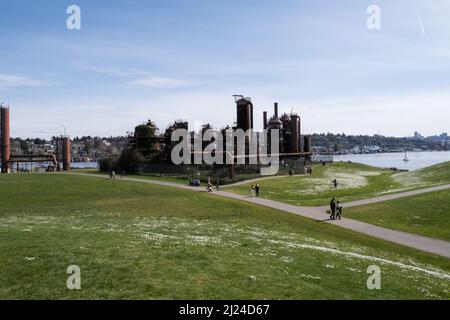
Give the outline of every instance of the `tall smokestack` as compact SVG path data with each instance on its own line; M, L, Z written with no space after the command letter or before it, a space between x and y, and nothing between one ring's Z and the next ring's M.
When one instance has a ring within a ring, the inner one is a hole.
M63 153L63 170L66 171L70 170L71 158L71 145L70 138L69 136L65 136L62 141L63 147L62 145Z
M296 153L300 152L300 120L299 116L293 114L291 115L290 124L291 133L290 138L290 148L289 152L292 153Z
M2 164L1 173L8 173L10 166L9 160L10 162L10 153L11 155L10 148L10 112L9 107L0 107L0 113L1 123L0 121L1 129L0 133L1 137L1 146L0 150L1 156L1 166Z
M274 112L275 118L278 118L278 104L276 101L274 104Z
M267 111L264 111L263 114L263 129L267 130L266 129L268 128L268 124Z

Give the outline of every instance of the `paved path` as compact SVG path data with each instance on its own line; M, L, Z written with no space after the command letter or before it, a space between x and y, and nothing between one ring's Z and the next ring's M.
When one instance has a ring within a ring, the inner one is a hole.
M408 191L376 197L368 199L359 200L346 203L345 206L348 207L352 207L369 204L380 202L383 202L391 200L423 194L432 192L445 190L450 189L450 184L446 184L448 185L443 185L430 187L416 190Z
M296 175L298 174L291 176L285 175L281 175L269 176L257 178L246 180L241 181L230 184L224 186L224 188L226 188L244 185L251 184L263 181L274 179L298 177L304 177L307 175Z
M212 195L225 197L259 205L294 214L316 220L318 222L328 223L381 239L445 257L450 258L450 242L390 229L377 226L351 219L344 218L341 220L329 220L329 214L325 213L328 207L304 207L291 205L267 199L250 197L223 191L214 191ZM437 186L424 189L383 196L375 198L355 201L344 204L344 207L348 207L386 201L436 191L450 189L450 183L449 185ZM173 187L198 192L205 192L205 188L201 187L193 187L171 182L133 178L129 178L121 179L117 178L115 179L143 183ZM109 179L109 176L93 174L71 173L77 175Z

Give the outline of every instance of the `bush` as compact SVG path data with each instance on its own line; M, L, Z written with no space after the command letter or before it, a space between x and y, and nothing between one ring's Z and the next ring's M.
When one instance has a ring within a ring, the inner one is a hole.
M119 157L117 156L109 156L111 157L104 158L100 160L99 161L99 170L102 172L108 172L112 170L117 171L119 170L119 162L118 164Z
M140 153L134 150L130 149L124 149L121 154L118 160L118 167L122 170L126 171L128 173L136 173L139 166L145 162L146 160L144 156Z

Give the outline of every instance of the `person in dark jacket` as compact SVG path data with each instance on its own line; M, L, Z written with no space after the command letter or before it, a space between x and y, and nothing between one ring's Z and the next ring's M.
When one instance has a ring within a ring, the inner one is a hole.
M330 219L333 220L335 219L336 205L335 199L333 197L330 203L330 208L331 212Z

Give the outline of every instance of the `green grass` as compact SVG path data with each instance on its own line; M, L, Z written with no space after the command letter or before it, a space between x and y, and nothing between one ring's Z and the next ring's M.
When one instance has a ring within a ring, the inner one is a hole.
M261 193L261 197L296 205L326 205L332 197L336 197L343 201L348 201L373 196L387 189L401 187L391 180L392 172L388 170L380 169L360 164L339 163L335 163L324 166L320 165L313 166L313 176L301 176L274 178L260 181ZM248 194L252 183L226 188L230 191L242 194ZM338 189L334 188L332 180L336 178L338 182Z
M340 228L269 209L207 194L118 180L113 181L96 178L59 174L0 175L0 299L450 299L450 260L375 239ZM372 292L366 288L367 266L378 264L382 270L382 290ZM77 265L81 268L82 290L70 291L66 287L68 265ZM431 274L425 270L436 271L439 275Z
M128 178L148 180L153 180L169 182L185 185L188 185L190 179L173 176L153 175L143 175L127 174L126 177ZM96 169L75 169L77 170L72 170L69 172L74 173L78 173L98 175L102 175L109 176L109 173L107 173L101 172ZM116 174L116 179L120 179L120 174Z
M395 181L406 186L411 185L418 187L424 187L432 185L450 184L450 161L449 161L414 171L396 174L394 177Z
M345 209L345 216L351 218L393 229L414 233L450 241L450 190L446 190L426 194L379 203Z
M313 166L313 176L300 176L273 178L259 181L261 189L261 197L300 206L310 206L327 205L332 197L344 202L374 197L380 195L427 187L433 185L450 183L450 162L417 171L398 173L392 171L354 163L346 163L341 162L323 166L319 165ZM241 194L249 194L252 182L244 184L227 187L228 191ZM337 179L339 188L333 188L332 179Z

